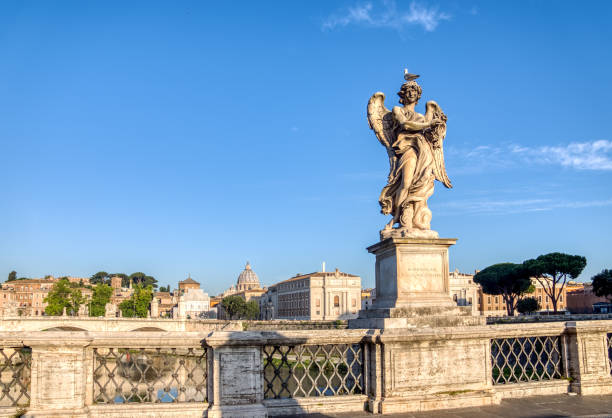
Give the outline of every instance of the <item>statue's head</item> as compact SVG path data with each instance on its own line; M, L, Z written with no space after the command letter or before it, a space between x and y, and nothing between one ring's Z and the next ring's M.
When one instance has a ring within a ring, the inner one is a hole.
M417 103L420 98L422 94L422 89L416 81L408 81L402 85L399 92L397 93L400 98L399 102L403 105L413 103Z

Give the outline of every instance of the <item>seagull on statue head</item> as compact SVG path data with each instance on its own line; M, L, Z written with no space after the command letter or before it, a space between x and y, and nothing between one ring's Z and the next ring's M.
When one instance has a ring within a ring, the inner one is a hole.
M405 68L404 71L404 79L407 81L411 81L416 79L420 77L419 75L409 73L407 68Z

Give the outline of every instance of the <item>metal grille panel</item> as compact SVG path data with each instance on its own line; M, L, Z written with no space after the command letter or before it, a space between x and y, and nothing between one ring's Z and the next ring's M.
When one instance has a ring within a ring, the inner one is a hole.
M558 379L563 378L562 365L561 336L538 336L534 337L504 338L491 340L492 379L494 385Z
M94 403L152 403L207 402L207 365L205 349L199 348L180 349L170 348L133 349L129 348L94 348Z
M608 336L608 364L610 367L610 374L612 374L612 333L609 333Z
M0 406L25 406L29 405L30 399L31 368L31 349L27 347L5 347L0 349L0 385L1 389L0 398Z
M360 344L329 344L325 345L265 345L262 351L264 374L264 399L277 399L301 397L336 396L359 394L364 393L363 377L364 373L363 349Z

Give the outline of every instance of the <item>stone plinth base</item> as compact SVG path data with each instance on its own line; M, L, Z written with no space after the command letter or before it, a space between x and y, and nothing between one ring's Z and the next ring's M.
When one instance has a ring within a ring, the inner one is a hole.
M428 327L446 327L465 326L486 325L486 318L482 316L475 316L471 315L471 307L445 307L437 308L433 307L423 308L385 308L365 310L360 311L357 319L349 320L349 328L354 329L378 329L401 328Z
M490 390L458 392L449 391L448 393L424 396L415 396L411 397L407 396L386 398L378 402L371 402L370 407L372 412L382 414L404 412L419 412L471 407L498 405L501 401L501 397Z
M457 306L450 296L449 287L449 275L448 248L455 243L457 239L437 238L421 238L392 236L368 248L368 251L376 255L376 298L371 309L360 311L358 319L349 321L349 328L376 328L447 327L485 324L485 318L472 315L471 308Z
M612 377L608 376L609 377L603 377L592 379L586 379L584 378L580 381L571 384L570 387L574 393L577 393L581 395L607 395L612 394Z
M250 404L248 405L234 405L212 406L208 409L207 414L208 418L268 418L267 409L261 404Z

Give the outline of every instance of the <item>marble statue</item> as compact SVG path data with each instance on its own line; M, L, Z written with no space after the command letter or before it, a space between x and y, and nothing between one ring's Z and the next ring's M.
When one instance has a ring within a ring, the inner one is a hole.
M381 232L381 239L392 237L436 238L438 234L430 229L431 212L427 205L427 200L434 192L434 180L438 180L448 188L452 186L445 169L443 149L443 142L446 132L446 116L436 102L432 101L427 102L425 115L416 112L415 107L421 97L422 89L414 80L420 76L405 72L404 77L406 81L397 92L401 106L395 106L390 112L384 105L385 95L381 92L375 93L369 100L367 109L369 125L388 152L390 168L387 184L382 190L379 200L382 214L392 215L392 219Z

